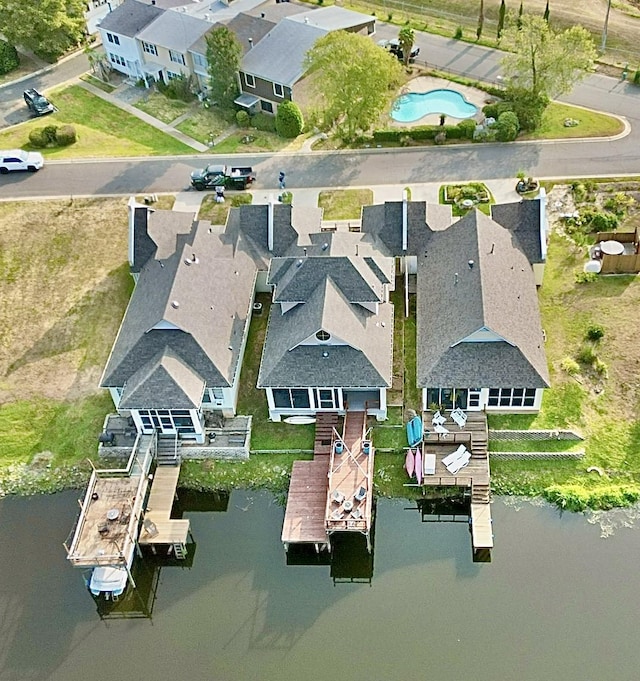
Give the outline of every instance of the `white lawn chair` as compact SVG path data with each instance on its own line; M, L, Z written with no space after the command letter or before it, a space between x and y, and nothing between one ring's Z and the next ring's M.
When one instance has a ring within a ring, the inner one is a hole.
M462 429L466 426L467 417L466 413L460 408L455 408L451 413L451 417L453 421L457 424L460 429Z
M455 462L459 459L465 455L463 454L467 451L464 444L461 444L454 452L444 457L442 461L444 465L448 467L451 464Z
M450 431L442 425L434 424L434 432L441 434L448 434Z
M334 490L331 496L332 501L336 503L340 504L344 501L345 497L345 496L342 492L337 489L335 490Z
M467 450L462 456L448 466L447 465L447 469L452 475L456 475L461 469L467 466L469 462L471 457L470 453Z
M441 426L446 422L446 418L441 414L439 410L437 411L436 411L432 417L432 424L435 426Z

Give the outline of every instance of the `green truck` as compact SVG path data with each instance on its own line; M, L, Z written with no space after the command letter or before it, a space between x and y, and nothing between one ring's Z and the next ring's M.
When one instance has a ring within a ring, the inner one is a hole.
M255 181L255 173L251 167L231 167L224 165L209 165L203 169L191 172L191 184L196 190L201 191L208 188L224 187L231 190L245 190L249 185Z

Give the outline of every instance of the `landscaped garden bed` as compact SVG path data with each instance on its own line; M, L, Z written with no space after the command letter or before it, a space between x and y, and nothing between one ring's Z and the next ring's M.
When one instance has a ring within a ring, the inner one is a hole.
M442 185L439 192L440 198L440 203L447 204L452 206L452 212L454 216L460 216L464 215L475 206L488 215L490 214L490 204L494 202L492 195L484 183L478 182L474 183L447 185Z

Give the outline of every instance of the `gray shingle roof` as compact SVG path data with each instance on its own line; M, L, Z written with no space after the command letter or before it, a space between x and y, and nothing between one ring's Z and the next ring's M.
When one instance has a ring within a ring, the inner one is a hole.
M170 10L165 12L136 35L139 40L164 47L177 52L184 53L201 37L211 28L211 23L191 16L185 13Z
M393 322L393 306L389 303L380 304L377 316L356 304L350 304L331 279L326 279L315 290L306 302L282 314L278 305L272 305L258 380L258 387L390 387L392 378ZM326 331L332 336L328 343L316 343L314 336L320 330Z
M417 298L417 382L419 387L547 387L549 381L534 277L531 265L510 232L475 209L445 231L431 234L426 250L426 257L418 257ZM475 332L485 328L505 340L496 342L459 342Z
M314 9L291 16L290 20L295 22L304 23L321 28L327 31L343 30L370 23L375 23L375 17L333 5Z
M139 273L148 260L153 257L157 249L157 245L151 238L148 233L148 209L143 206L137 206L134 208L133 225L133 235L129 237L133 239L133 261L131 264L131 273Z
M122 395L119 408L124 409L194 409L200 407L206 383L180 359L171 350L167 349L145 364L130 378Z
M427 212L426 203L421 201L408 201L407 206L407 250L403 251L402 245L403 201L387 202L383 205L367 206L363 207L362 230L375 247L386 255L396 256L421 254L433 232L427 223ZM438 212L437 217L441 223L442 217Z
M245 55L241 63L241 71L245 72L268 81L277 83L287 86L293 86L301 77L305 70L304 63L306 54L318 39L326 35L327 31L312 25L296 23L287 18L282 21Z
M492 218L515 235L519 242L523 251L531 263L543 263L540 227L540 215L541 209L540 200L523 200L519 202L492 205L491 210Z
M272 259L267 282L276 286L274 302L296 302L307 301L324 281L331 279L347 300L352 303L379 302L383 300L383 284L388 281L378 266L372 269L368 259L357 257L320 257Z
M238 366L241 348L253 295L256 266L245 252L233 253L231 248L222 244L218 236L209 232L201 223L201 229L197 231L192 245L188 244L165 261L150 260L142 270L128 307L101 382L102 387L122 386L147 363L154 362L168 348L212 387L224 387L232 385ZM195 253L199 262L186 265Z
M101 21L100 28L123 36L134 38L139 32L156 19L163 14L165 10L153 5L141 3L136 0L124 0L124 2L106 15Z
M251 48L250 37L255 45L271 30L277 25L274 22L244 13L240 13L226 24L218 23L214 24L210 30L217 28L224 25L235 34L243 49L243 53L248 52ZM206 56L207 48L206 38L203 34L189 49L192 51Z

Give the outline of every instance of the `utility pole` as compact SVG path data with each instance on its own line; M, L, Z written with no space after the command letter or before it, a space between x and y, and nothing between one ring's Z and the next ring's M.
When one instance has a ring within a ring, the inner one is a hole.
M608 2L605 20L602 36L601 49L600 48L601 53L604 53L606 49L607 34L609 17L611 6L611 0L608 0Z

